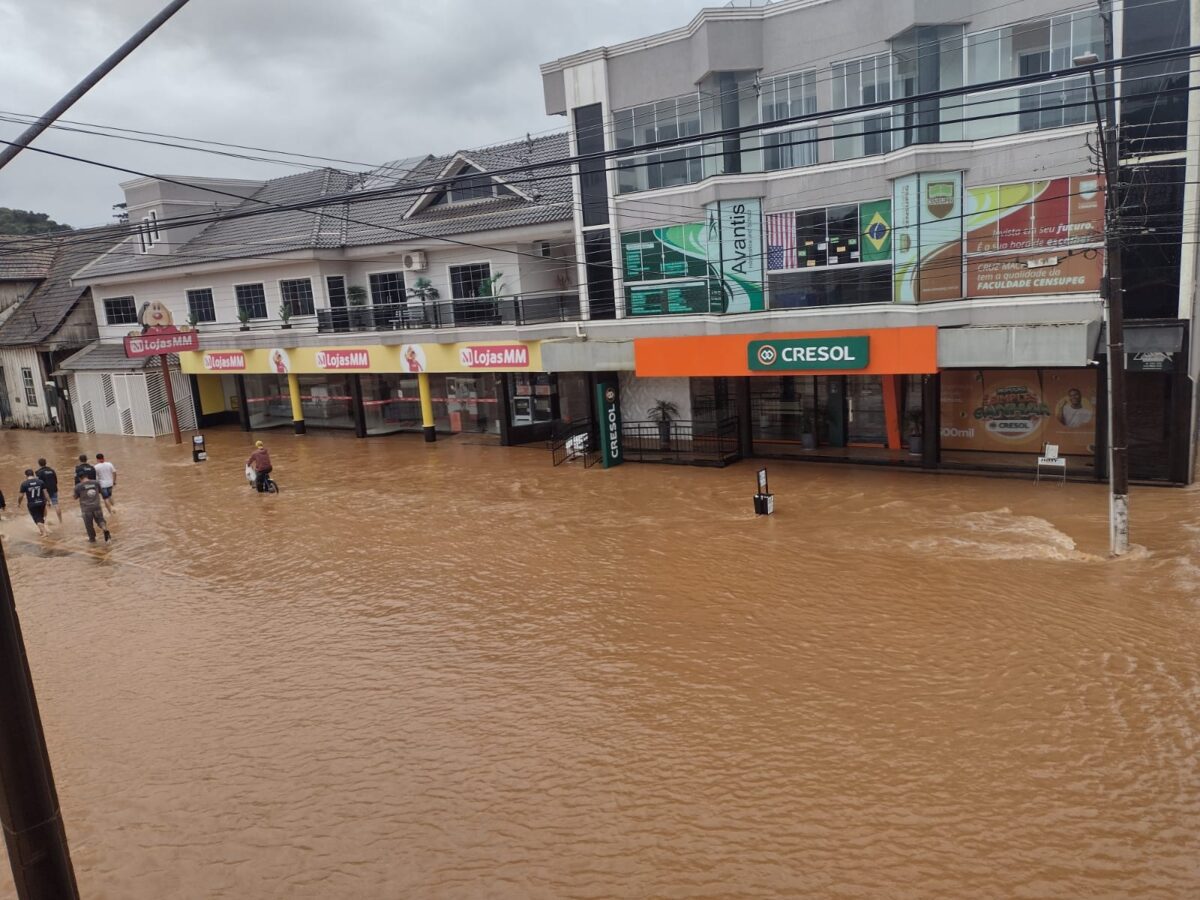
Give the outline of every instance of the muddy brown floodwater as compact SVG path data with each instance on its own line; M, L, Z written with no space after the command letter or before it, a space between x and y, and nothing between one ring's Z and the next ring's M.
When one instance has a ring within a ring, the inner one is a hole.
M611 471L552 468L546 451L395 439L269 433L282 494L257 497L241 477L249 438L234 432L209 434L210 462L200 465L165 441L10 433L0 436L0 475L9 503L3 531L81 891L94 898L705 897L1200 897L1200 494L1191 490L1134 489L1134 556L1106 561L1105 488L788 463L770 466L779 511L769 521L752 516L753 463L718 471L629 464ZM113 548L89 553L76 515L47 543L13 507L21 470L43 453L65 474L79 449L106 452L120 468ZM5 867L0 896L13 894Z

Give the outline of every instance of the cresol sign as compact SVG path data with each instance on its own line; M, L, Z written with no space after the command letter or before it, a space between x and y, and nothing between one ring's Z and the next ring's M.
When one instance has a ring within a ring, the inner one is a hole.
M767 340L750 341L748 345L748 368L753 371L859 370L868 368L870 337L864 336Z
M324 370L365 369L370 367L370 355L368 350L359 350L319 350L315 355L315 363L318 368Z
M621 421L616 388L610 384L598 384L596 388L596 403L599 419L599 436L602 464L605 469L619 464L624 460L621 444Z

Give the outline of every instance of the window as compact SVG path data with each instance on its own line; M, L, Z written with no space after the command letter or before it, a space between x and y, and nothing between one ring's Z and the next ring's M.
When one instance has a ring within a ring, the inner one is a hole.
M386 272L384 273L376 273L369 275L369 284L372 303L377 305L403 303L406 298L405 280L402 272Z
M450 275L451 291L453 299L460 299L492 296L490 263L477 263L450 267L449 271Z
M36 389L32 369L27 367L21 369L22 380L26 403L30 407L37 407L38 405Z
M345 307L347 304L347 290L344 276L326 276L326 285L329 304L332 307Z
M1188 119L1188 59L1174 59L1165 61L1124 67L1122 73L1120 115L1121 159L1134 155L1179 152L1185 150ZM1124 0L1123 55L1129 56L1156 51L1186 47L1189 43L1189 2L1182 0Z
M154 243L161 239L158 224L157 213L153 210L151 210L148 215L148 226L150 235Z
M141 253L145 253L159 241L160 237L156 212L150 211L148 215L142 219L138 232Z
M615 143L618 150L655 142L700 135L701 129L699 96L665 100L614 112ZM629 192L693 183L704 177L703 150L699 144L671 148L663 152L635 155L618 159L618 191Z
M832 66L833 105L835 109L849 108L891 100L893 96L890 56L885 53ZM902 138L894 140L892 129L892 109L886 108L833 121L834 159L841 160L886 153L903 145Z
M1076 56L1093 52L1101 59L1105 58L1102 25L1098 11L1090 10L967 35L967 56L966 71L968 84L985 84L991 81L1070 68ZM1081 75L1013 88L967 94L963 127L964 136L970 140L1083 123L1092 119L1087 76Z
M106 323L112 325L136 324L138 320L135 298L131 296L105 299L104 304Z
M817 109L816 98L816 71L806 72L780 76L763 81L760 87L761 121L766 125L787 118L815 113ZM763 133L764 170L770 171L814 164L818 161L817 146L817 133L815 126Z
M235 294L239 316L244 316L250 319L267 319L267 309L264 285L261 283L253 284L235 285Z
M579 161L580 181L580 195L584 227L608 224L609 219L608 212L608 192L606 172L604 123L602 105L598 103L574 109L576 144L580 157L590 157Z
M311 279L306 278L302 279L282 280L279 284L282 302L288 306L293 316L308 316L315 315L314 300Z
M187 304L190 317L197 323L210 323L216 321L215 307L212 290L207 288L186 291Z

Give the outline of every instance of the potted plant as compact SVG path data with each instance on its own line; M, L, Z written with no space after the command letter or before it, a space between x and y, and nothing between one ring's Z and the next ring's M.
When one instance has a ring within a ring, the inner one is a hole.
M439 292L428 278L420 277L414 283L412 287L407 289L408 298L419 302L421 309L421 319L423 324L429 323L431 319L429 315L429 307L439 299Z
M350 326L355 327L365 327L369 325L369 313L365 308L368 303L368 291L360 285L352 285L347 290L347 296L350 308Z
M657 423L662 449L669 450L671 446L671 420L680 414L676 404L668 400L658 399L655 403L647 412L649 420Z
M290 305L287 301L283 301L280 306L278 312L281 323L281 328L288 329L292 328L290 321L292 314Z
M194 311L189 311L186 321L188 325L192 330L196 330L198 325L198 319Z
M817 446L817 419L814 411L805 409L801 414L801 444L803 449L808 450L815 450Z
M246 309L238 309L237 317L240 323L239 331L249 331L250 312Z
M921 456L923 449L923 414L921 410L909 410L905 417L908 428L909 454L915 456Z

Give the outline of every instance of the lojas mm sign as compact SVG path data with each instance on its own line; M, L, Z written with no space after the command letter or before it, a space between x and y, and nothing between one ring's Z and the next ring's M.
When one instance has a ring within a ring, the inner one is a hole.
M529 350L527 346L518 344L509 345L485 345L464 347L460 349L460 363L464 368L477 369L505 367L514 368L525 368L529 366Z
M320 350L315 355L316 366L323 370L366 369L370 367L370 357L369 350Z
M596 405L599 418L599 441L603 468L609 468L619 464L624 460L621 444L621 422L617 391L614 385L605 383L596 386Z

